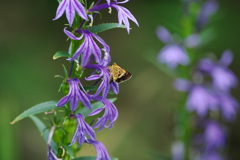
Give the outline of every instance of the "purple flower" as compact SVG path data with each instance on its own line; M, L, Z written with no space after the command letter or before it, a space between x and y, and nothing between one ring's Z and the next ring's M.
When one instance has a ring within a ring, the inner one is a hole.
M123 7L118 5L118 4L122 4L127 2L130 0L126 0L122 2L117 2L117 0L114 0L116 1L111 3L106 4L102 4L98 6L94 6L93 8L89 9L90 12L102 10L101 9L112 7L115 8L118 12L118 19L119 27L123 24L125 25L128 33L130 32L130 28L129 19L133 21L138 27L139 25L137 21L130 11L127 9Z
M206 151L208 152L212 150L215 150L216 148L220 148L224 146L225 145L226 137L224 130L222 129L220 125L213 121L208 121L206 124L205 129L205 133L204 131L203 137L206 147Z
M77 138L78 140L79 145L82 145L86 140L87 142L87 136L86 138L87 134L91 140L95 140L96 138L95 132L94 131L92 127L87 124L84 120L84 118L81 114L77 114L75 115L74 115L78 123L78 125L74 135L72 139L72 141L70 145L72 145L76 142Z
M208 111L208 109L212 110L216 110L217 108L218 103L214 94L215 93L210 92L207 88L201 85L197 85L197 84L193 86L189 92L189 94L187 100L187 106L190 111L196 111L198 115L202 117L206 115Z
M98 132L100 132L104 127L108 128L112 128L114 124L114 123L117 119L118 115L118 111L115 105L109 100L107 98L103 99L103 98L99 96L97 97L93 97L94 100L101 101L104 105L104 107L94 110L93 112L88 115L88 116L92 116L96 115L102 111L103 110L105 110L104 115L100 118L99 118L97 122L93 127L94 128L99 128ZM109 125L108 123L109 121Z
M94 146L96 150L97 154L97 159L95 160L111 160L111 159L108 153L106 148L101 142L89 139L89 140L86 141L86 143L88 143Z
M211 73L213 80L214 85L217 89L227 91L231 89L229 88L236 86L237 82L237 79L234 73L228 69L227 68L219 67L214 67L214 68Z
M233 120L235 118L238 107L238 103L229 93L225 93L221 92L217 94L217 96L221 110L224 117L229 121Z
M93 96L95 97L99 95L102 91L102 98L106 98L110 90L111 87L113 91L116 95L117 93L118 95L119 89L118 83L114 82L111 82L110 84L110 76L109 69L106 67L101 65L95 64L89 64L91 65L86 65L85 68L89 68L94 69L100 73L98 74L93 74L85 79L88 81L90 81L102 79L102 80L96 92Z
M164 43L167 44L173 42L173 39L171 35L168 30L164 27L163 26L159 26L158 28L157 26L157 32L156 30L157 34L157 35L159 39L160 40Z
M222 55L221 59L217 62L214 62L209 59L202 59L199 64L199 68L200 70L205 72L211 76L213 80L213 83L216 89L218 90L225 91L229 91L230 89L231 88L237 85L237 79L235 75L232 71L227 68L230 64L232 61L233 57L231 51L227 50L222 54Z
M177 68L175 67L179 64L186 65L189 63L189 59L185 49L181 46L176 44L171 44L166 46L159 52L158 59L161 63L168 64L166 65L170 68Z
M74 20L75 14L76 11L80 17L86 20L88 20L88 19L84 6L77 0L62 0L59 5L57 9L56 15L54 19L52 20L56 20L62 16L64 12L66 12L66 16L70 26L72 26Z
M201 29L208 23L209 19L218 9L218 3L214 0L208 0L208 1L204 3L199 13L197 21L197 26L200 30Z
M87 95L83 92L84 90L84 89L79 79L75 78L71 78L73 79L67 79L68 84L69 82L70 87L68 95L67 95L61 99L59 101L56 106L61 107L65 105L70 101L70 110L74 112L78 106L78 102L81 101L86 108L91 109L91 104L89 99ZM79 88L79 84L82 89L83 90L82 92Z
M47 157L48 155L48 160L63 160L59 158L58 158L53 151L51 147L52 146L48 146L48 153Z
M64 28L64 31L66 35L70 38L74 40L81 40L84 36L84 41L74 54L72 58L68 59L68 60L72 61L76 59L81 55L79 54L83 55L81 57L82 66L84 67L90 60L91 55L94 55L94 60L95 58L96 62L100 64L103 63L102 60L102 52L98 45L96 43L93 38L95 38L103 47L105 52L110 53L110 49L109 47L104 40L95 34L91 33L90 31L84 30L79 30L75 31L78 32L82 34L80 37L77 37L70 32L65 29L67 28Z
M164 43L167 44L164 48L161 49L158 55L158 59L161 63L168 64L166 65L170 68L177 68L175 67L179 64L186 65L189 63L189 58L187 53L184 47L176 43L173 39L173 38L169 32L165 27L161 26L160 25L157 29L157 35L160 40Z

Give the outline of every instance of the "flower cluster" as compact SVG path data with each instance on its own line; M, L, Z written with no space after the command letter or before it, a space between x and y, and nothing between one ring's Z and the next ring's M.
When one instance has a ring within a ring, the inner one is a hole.
M187 91L189 94L187 100L187 108L191 111L195 111L201 117L206 116L209 110L213 111L217 111L217 110L221 111L223 115L226 120L232 120L235 116L238 103L230 93L230 89L237 85L237 79L234 73L226 67L232 62L232 53L228 50L223 53L223 55L219 61L215 62L208 58L204 58L199 61L199 64L193 75L193 83L187 80L181 79L177 79L175 82L175 88L181 91Z
M75 144L76 140L80 146L86 143L93 145L97 152L97 160L110 160L110 156L108 154L106 149L102 143L96 140L95 128L99 128L98 132L105 128L112 128L118 116L118 112L116 106L107 97L110 90L117 94L119 93L119 86L115 81L111 81L111 74L108 65L111 63L110 48L102 38L89 30L98 12L103 9L114 8L118 11L118 27L122 27L124 25L128 33L130 32L130 25L129 20L132 20L138 27L138 22L129 10L122 6L120 6L130 0L126 0L121 2L108 0L101 5L99 0L88 9L87 6L83 1L75 0L61 0L57 9L55 18L52 20L57 20L65 13L70 27L72 27L73 31L68 31L66 26L63 31L71 41L69 57L67 60L72 63L69 74L65 81L69 85L69 90L67 95L59 100L57 104L58 107L68 106L70 113L69 117L72 119L76 119L77 125L74 135L69 146ZM94 116L98 114L104 110L104 113L93 126L89 125L84 119L88 116ZM94 86L97 90L86 90L81 83L83 80L90 81L95 81ZM80 81L80 74L75 74L74 69L75 65L77 70L81 69L81 74L87 70L92 70L92 73L84 79ZM98 101L102 103L103 107L95 109L92 105L92 101ZM84 116L79 110L83 108L93 111L89 114ZM49 159L53 159L53 152L52 149L49 155Z
M165 45L160 51L158 55L158 62L165 64L174 72L176 72L177 77L175 77L174 88L178 90L186 93L185 100L185 105L182 114L186 115L195 111L197 118L194 119L201 123L194 124L197 126L200 125L203 130L203 133L197 136L198 145L199 154L195 159L202 160L223 159L221 153L224 147L226 139L226 133L223 126L218 123L221 116L226 121L233 121L236 115L238 107L238 103L235 98L231 95L231 89L237 85L238 81L234 73L228 68L233 59L233 53L229 50L224 51L220 59L216 60L215 56L212 52L208 57L199 53L198 49L204 45L205 39L202 39L202 32L209 22L211 17L218 10L218 3L214 0L208 0L203 3L202 1L183 1L185 16L184 23L188 15L189 21L194 22L191 26L189 26L188 34L182 33L172 34L164 27L160 25L157 29L157 36ZM182 141L192 138L187 133L190 129L184 126L179 133L185 133L187 134L177 135L177 136L182 138L175 143L172 148L174 160L184 159L184 157L190 157L188 156L190 146L186 146L190 143ZM181 70L176 67L182 65ZM198 12L194 11L198 6ZM181 118L188 117L179 115ZM191 6L195 6L196 8L190 8ZM179 35L184 35L182 39ZM185 119L184 121L188 121L191 119Z

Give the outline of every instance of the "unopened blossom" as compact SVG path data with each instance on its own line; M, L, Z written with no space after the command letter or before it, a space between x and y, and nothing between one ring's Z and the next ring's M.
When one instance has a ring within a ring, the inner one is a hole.
M101 142L94 140L89 139L85 141L85 143L89 143L89 144L93 145L96 150L97 154L97 156L96 160L111 160L111 159L108 153L106 148Z
M83 87L79 79L75 78L70 78L72 79L67 79L67 81L69 84L69 92L66 96L59 100L59 102L57 104L58 107L61 107L65 105L69 102L70 102L70 108L73 112L77 109L79 101L80 103L81 101L85 108L91 109L91 104L89 99L86 93L85 92ZM79 86L80 86L83 91L80 90Z
M98 120L94 126L92 127L95 128L99 128L98 132L99 131L100 131L104 128L112 128L114 124L114 123L117 119L118 115L118 111L115 105L108 99L107 98L103 99L103 98L99 96L97 97L93 97L94 100L101 101L104 105L103 107L95 110L87 116L92 116L96 115L102 111L104 110L104 113L102 117L98 119Z
M87 124L84 120L84 117L80 114L75 114L77 115L73 115L76 119L78 124L74 135L72 139L72 141L70 145L72 145L77 141L80 146L87 140L87 135L91 140L95 140L96 138L95 132L94 131L92 127Z
M189 62L189 58L187 53L184 47L173 40L173 38L170 33L165 27L161 26L160 25L157 29L157 35L162 42L166 44L166 46L161 49L158 55L158 59L161 63L165 64L170 68L176 68L179 64L183 65L187 65Z
M206 115L209 109L212 110L216 110L217 108L218 103L216 98L213 92L204 86L196 84L196 85L193 86L189 92L189 94L187 100L187 108L191 111L196 111L198 115L202 117Z
M80 37L76 37L75 35L68 31L64 27L64 31L66 35L70 38L74 40L80 40L84 37L84 41L83 42L71 58L67 59L70 61L72 61L76 59L81 55L81 59L82 65L83 67L87 65L90 60L91 55L93 55L95 60L98 64L102 63L102 51L101 49L94 40L95 38L103 47L104 51L108 53L110 52L110 48L109 47L104 40L97 35L86 30L78 30L75 32L82 34Z
M88 20L88 19L84 6L77 0L62 0L59 5L57 9L55 18L52 20L56 20L62 16L65 11L66 15L66 16L70 26L72 26L74 19L76 11L78 15L82 18L86 20Z
M130 33L130 26L129 19L133 21L138 27L139 25L136 19L129 10L124 7L123 7L118 4L122 4L127 2L130 0L124 0L126 1L119 2L116 0L114 1L116 2L113 2L109 4L110 3L103 4L96 6L92 7L94 8L89 9L90 12L96 11L100 11L99 10L107 8L112 7L116 9L118 13L118 19L119 27L123 24L124 24L126 28L128 33Z
M119 87L117 83L115 82L110 82L110 77L109 68L106 67L101 65L95 64L90 64L85 66L85 68L91 69L95 69L97 72L96 72L90 76L86 78L84 78L88 81L99 80L97 81L101 80L100 84L97 90L93 96L98 96L102 91L102 97L105 98L106 98L111 88L115 94L118 94L119 90ZM98 72L100 73L98 75L97 71Z

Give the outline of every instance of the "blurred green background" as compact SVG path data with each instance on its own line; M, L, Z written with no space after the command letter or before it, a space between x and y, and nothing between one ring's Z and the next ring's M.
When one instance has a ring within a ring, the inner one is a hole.
M62 97L62 93L57 92L62 79L54 78L55 74L63 74L62 63L67 64L64 59L55 61L51 58L55 52L61 50L67 50L69 44L63 32L63 24L67 22L65 16L56 21L51 21L55 16L55 11L58 4L56 0L47 0L35 1L23 0L19 1L13 0L9 0L0 2L0 50L1 54L0 63L1 76L0 91L0 160L42 160L46 159L46 145L37 129L29 118L12 125L9 124L17 115L26 109L40 102L51 100L58 100ZM139 29L135 24L131 23L132 30L130 35L127 34L126 30L116 29L101 33L100 35L108 44L111 48L112 60L133 74L132 79L127 82L120 85L120 92L116 105L119 110L119 117L113 129L109 130L105 130L97 134L98 140L102 141L106 146L111 156L117 157L121 160L155 160L160 152L170 154L170 147L171 143L174 139L174 109L177 105L178 94L172 87L172 79L159 70L157 67L147 61L144 57L149 56L156 56L163 44L157 38L155 34L156 27L166 21L175 25L179 25L179 19L181 16L181 6L180 1L174 0L132 0L124 6L132 12L140 24ZM202 51L209 51L220 54L227 48L231 49L235 54L234 61L230 68L240 77L240 72L239 68L240 50L239 40L240 32L240 21L239 17L240 13L240 1L236 0L221 0L218 15L218 19L208 25L213 27L217 35L216 39L207 45ZM227 149L230 159L235 160L240 159L240 118L237 117L235 122L227 124L230 128ZM105 10L102 22L117 22L116 12L109 16ZM95 149L87 145L79 155L95 155ZM240 93L239 87L232 92L240 102Z

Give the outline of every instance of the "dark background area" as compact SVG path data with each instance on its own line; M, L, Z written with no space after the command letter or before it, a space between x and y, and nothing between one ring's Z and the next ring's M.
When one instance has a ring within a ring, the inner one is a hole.
M29 118L12 125L9 124L17 115L26 109L40 102L51 100L59 100L62 96L62 92L57 92L61 81L59 78L54 78L54 75L63 74L62 63L68 65L64 59L60 60L53 60L52 57L54 53L60 50L67 50L69 44L63 32L64 24L67 22L65 16L56 21L51 21L55 16L55 12L58 4L56 0L47 0L35 1L24 0L18 1L14 0L0 1L0 51L1 55L0 62L1 79L0 88L0 160L42 160L46 159L46 145L37 129ZM170 146L174 139L174 114L174 108L177 107L178 94L172 87L172 79L159 70L157 67L147 61L144 57L151 56L156 56L163 44L157 38L155 32L157 26L167 21L170 23L178 25L181 14L181 5L179 1L175 0L132 0L128 3L123 5L131 11L140 24L139 29L135 24L131 23L132 30L129 36L124 29L116 29L101 33L99 34L107 43L111 48L112 61L115 62L133 74L132 79L127 82L120 85L120 93L116 102L119 112L119 117L113 129L109 130L105 130L97 134L98 140L102 141L106 146L111 156L117 157L121 160L151 160L160 152L170 155ZM208 51L220 54L226 49L231 49L234 53L234 59L233 64L229 67L240 77L239 69L240 47L239 43L240 29L240 1L236 0L221 0L218 15L218 19L209 24L215 31L217 37L204 48L203 47L202 52ZM240 159L240 118L237 116L236 121L227 124L229 128L229 136L227 148L230 159L235 160ZM112 15L108 15L106 10L103 14L103 18L100 22L117 22L117 18L115 9ZM92 147L86 146L78 155L95 155L95 151ZM232 91L236 98L240 101L240 92L238 87Z

